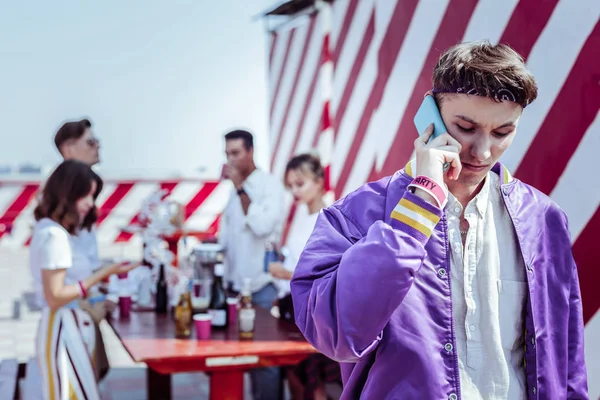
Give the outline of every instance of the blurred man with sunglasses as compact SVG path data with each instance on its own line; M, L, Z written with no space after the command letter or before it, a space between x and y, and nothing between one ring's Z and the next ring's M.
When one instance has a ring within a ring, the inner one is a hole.
M61 155L65 160L69 159L73 159L81 161L91 166L96 164L100 161L99 156L99 140L93 135L91 122L87 119L83 119L79 121L71 121L64 123L56 133L54 141L57 148Z

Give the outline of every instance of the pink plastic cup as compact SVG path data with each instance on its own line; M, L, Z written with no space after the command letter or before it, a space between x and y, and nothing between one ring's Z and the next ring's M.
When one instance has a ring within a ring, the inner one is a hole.
M198 340L206 340L210 339L211 335L211 327L212 317L210 314L203 313L197 314L193 316L196 332L196 336Z
M229 321L230 324L235 324L237 321L237 315L239 300L236 296L235 298L227 298Z
M132 299L131 296L120 296L119 299L119 314L120 318L129 318L130 316L131 307L132 303Z

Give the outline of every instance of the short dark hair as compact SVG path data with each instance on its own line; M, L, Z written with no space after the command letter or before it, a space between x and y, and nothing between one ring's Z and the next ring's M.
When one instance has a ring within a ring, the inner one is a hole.
M246 150L250 150L253 146L253 135L249 132L245 130L239 129L228 132L225 136L225 140L231 140L242 139L244 143L244 148L245 146Z
M71 234L75 234L79 226L89 230L97 219L97 210L95 204L82 222L76 210L76 201L88 195L92 187L92 181L97 181L97 187L93 197L95 201L102 189L103 183L101 178L85 163L75 160L65 160L56 168L45 183L40 201L34 211L35 219L49 218L59 223Z
M75 139L79 139L83 135L87 129L91 128L92 124L89 119L83 119L78 121L70 121L63 124L58 130L55 136L54 141L57 148L60 152L61 147L68 141Z
M517 103L524 107L535 100L538 92L537 85L533 76L527 68L524 59L508 45L504 44L493 45L487 40L460 43L446 50L436 64L433 74L433 88L439 92L453 92L457 87L462 86L466 83L481 93L497 101L502 100L493 94L507 89L514 94Z
M309 171L317 178L324 178L324 171L319 157L310 153L304 153L295 156L289 160L286 166L284 174L284 184L286 179L288 172L292 170L298 170Z

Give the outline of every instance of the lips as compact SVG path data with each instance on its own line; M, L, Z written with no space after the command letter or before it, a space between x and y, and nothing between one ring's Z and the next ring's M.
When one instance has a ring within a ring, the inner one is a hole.
M461 162L463 170L464 169L466 169L475 172L480 172L485 170L488 166L486 165L468 164L470 163Z

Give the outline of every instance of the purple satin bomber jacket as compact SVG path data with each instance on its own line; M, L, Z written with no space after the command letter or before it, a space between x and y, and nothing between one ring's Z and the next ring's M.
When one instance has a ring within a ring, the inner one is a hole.
M317 350L340 363L344 388L342 399L389 400L393 399L456 400L461 398L451 295L448 225L444 211L426 202L406 189L416 165L413 159L405 168L391 176L366 184L322 211L297 265L291 284L296 323L305 337ZM491 171L501 177L500 190L514 226L525 265L528 286L523 323L524 367L528 399L588 399L587 377L584 356L584 328L577 270L572 254L566 215L549 197L511 176L506 167L498 162Z

